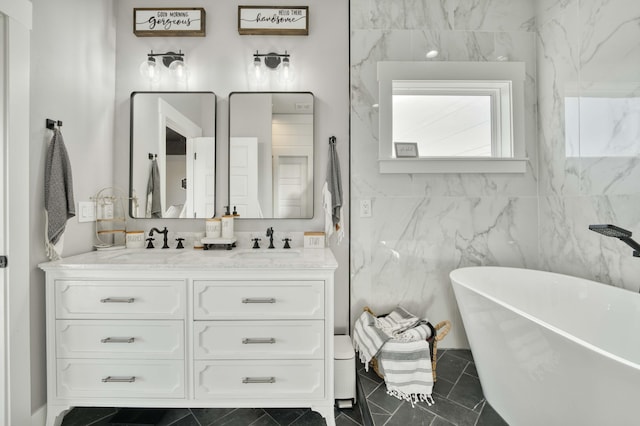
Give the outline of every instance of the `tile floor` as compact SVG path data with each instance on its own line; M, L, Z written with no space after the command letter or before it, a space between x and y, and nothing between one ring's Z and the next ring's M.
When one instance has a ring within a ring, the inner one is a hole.
M358 364L359 402L353 409L336 410L336 426L449 426L453 425L468 426L508 426L484 399L471 353L467 350L440 349L438 353L437 371L438 379L434 387L435 405L429 406L421 402L413 409L410 404L387 395L384 383L372 370L366 372L362 364ZM307 409L168 409L157 426L321 426L325 423L320 415ZM118 410L113 408L75 408L64 417L62 426L106 426L113 425L112 421L117 420ZM134 426L136 422L125 423Z
M450 426L454 425L467 426L507 426L506 422L499 416L485 400L470 350L442 349L438 351L437 378L433 391L434 404L430 406L422 402L412 408L410 403L388 396L383 382L372 369L367 373L361 364L358 372L360 383L365 394L369 412L374 426Z

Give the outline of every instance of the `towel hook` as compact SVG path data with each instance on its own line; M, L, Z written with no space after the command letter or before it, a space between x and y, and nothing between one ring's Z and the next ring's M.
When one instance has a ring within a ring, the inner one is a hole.
M154 160L152 159L157 158L157 154L149 153L148 154L148 159L150 160Z
M51 130L54 130L55 126L61 127L63 123L61 122L63 121L50 119L47 118L46 121L46 127Z
M335 136L331 136L329 139L329 144L331 145L335 145L336 141L336 137Z

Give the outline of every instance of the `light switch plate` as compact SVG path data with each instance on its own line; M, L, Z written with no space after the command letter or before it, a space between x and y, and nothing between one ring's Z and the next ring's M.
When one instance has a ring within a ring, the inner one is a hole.
M78 202L77 217L79 223L88 222L93 222L96 220L95 209L95 203L91 201L85 202Z

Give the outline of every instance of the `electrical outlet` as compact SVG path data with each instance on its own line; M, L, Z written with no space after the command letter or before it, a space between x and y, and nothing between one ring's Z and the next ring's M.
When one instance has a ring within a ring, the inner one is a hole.
M78 202L77 217L79 223L88 222L93 222L96 220L95 203L91 201L86 202Z
M364 200L360 200L360 217L371 217L372 215L372 207L371 200L369 199L362 199Z

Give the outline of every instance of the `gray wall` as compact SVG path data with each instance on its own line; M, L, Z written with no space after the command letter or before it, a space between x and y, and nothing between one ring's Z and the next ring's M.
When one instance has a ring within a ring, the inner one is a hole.
M35 411L46 402L44 275L37 267L38 263L48 260L44 250L44 166L46 150L53 132L45 128L45 118L52 118L63 122L62 132L72 165L75 201L87 201L101 188L111 186L113 181L115 61L115 31L116 25L112 0L58 0L54 2L46 0L33 0L33 27L31 39L30 162L30 208L29 213L31 228L31 289L31 373L32 406ZM63 255L68 256L92 250L95 232L94 223L78 223L76 217L67 222Z
M322 230L321 188L324 183L329 136L335 135L338 140L338 151L342 159L345 199L349 198L348 171L348 114L348 2L331 0L316 4L311 2L283 1L280 6L310 4L310 36L239 36L236 27L238 1L211 2L197 1L188 6L203 6L207 13L207 36L203 38L157 37L137 38L132 33L132 9L142 5L132 0L95 0L90 2L78 0L59 0L54 3L42 0L34 0L34 29L32 33L30 178L32 183L29 215L32 227L31 284L32 406L35 411L46 402L44 303L44 274L37 269L37 264L47 260L44 250L43 181L44 159L51 132L44 127L45 118L60 119L64 124L62 130L73 167L75 201L88 201L98 190L113 185L128 189L129 151L129 97L131 92L151 89L138 73L139 65L150 50L159 51L182 49L192 72L189 87L162 84L154 90L190 90L214 91L218 96L217 132L219 177L217 187L219 213L227 198L226 160L228 131L227 100L229 92L253 90L245 72L253 52L288 51L297 74L296 85L288 90L313 92L316 99L316 157L315 207L313 220L248 220L235 224L239 232L261 230L273 225L276 232ZM348 239L339 244L330 243L340 265L336 275L336 332L342 332L348 327ZM94 243L95 223L79 223L74 219L68 220L63 257L91 250ZM171 231L204 231L204 221L187 220L166 222ZM131 226L147 230L158 222L131 219ZM176 6L175 2L159 0L152 6L163 7ZM263 0L251 4L270 4ZM347 203L344 215L350 215Z

